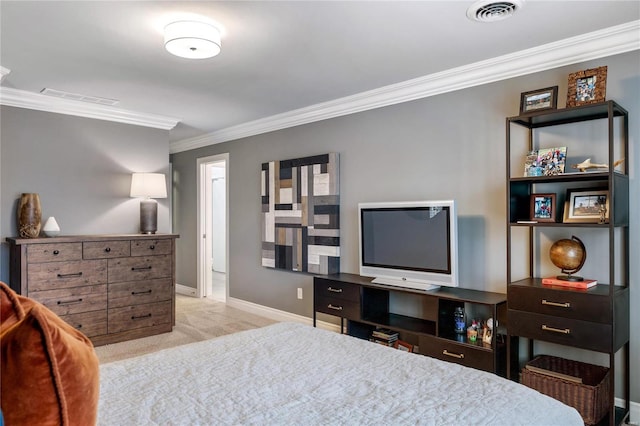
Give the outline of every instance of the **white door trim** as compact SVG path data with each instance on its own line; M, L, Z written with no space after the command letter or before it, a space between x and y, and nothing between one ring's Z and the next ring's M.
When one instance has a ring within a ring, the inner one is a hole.
M229 276L229 178L229 154L225 153L197 159L197 241L197 278L196 297L202 298L206 296L206 278L211 275L211 270L210 250L207 250L207 241L206 237L211 231L207 229L207 199L211 200L211 184L210 179L207 179L207 166L212 163L225 162L225 237L225 268L226 272L225 277L225 297L228 298Z

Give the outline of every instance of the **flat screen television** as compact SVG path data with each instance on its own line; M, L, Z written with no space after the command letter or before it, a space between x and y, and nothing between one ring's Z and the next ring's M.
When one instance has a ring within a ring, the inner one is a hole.
M358 207L360 247L359 251L360 275L374 277L373 283L377 283L423 290L431 290L443 286L458 287L458 266L457 221L456 204L454 200L439 201L359 203Z

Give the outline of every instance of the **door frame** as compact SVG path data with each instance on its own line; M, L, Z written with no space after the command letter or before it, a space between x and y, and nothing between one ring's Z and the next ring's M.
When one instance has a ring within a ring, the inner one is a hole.
M207 286L206 280L210 274L212 262L211 257L210 243L207 246L208 225L211 221L207 222L207 211L210 217L212 200L211 193L211 181L207 179L207 169L210 164L224 162L225 166L225 277L225 300L228 300L229 288L229 171L229 154L225 153L199 158L197 160L197 237L198 241L197 246L197 278L196 297L201 298L207 296Z

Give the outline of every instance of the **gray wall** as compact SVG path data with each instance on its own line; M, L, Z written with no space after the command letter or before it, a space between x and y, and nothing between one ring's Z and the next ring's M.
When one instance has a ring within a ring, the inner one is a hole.
M197 149L172 155L175 183L174 230L182 235L178 243L177 282L187 286L196 287L196 158L229 152L229 227L230 241L229 296L305 316L312 316L312 276L268 269L260 267L260 166L262 162L306 156L334 151L340 153L341 173L341 231L342 271L358 273L357 223L356 210L357 202L452 198L457 199L459 208L460 280L463 287L506 293L505 164L505 117L518 114L521 92L559 85L559 107L565 107L568 73L608 64L607 99L616 100L630 112L630 151L629 155L631 184L631 259L640 259L639 184L637 175L640 168L640 53L635 52L561 68L420 100ZM631 264L631 306L640 306L640 269L636 263ZM640 340L634 332L631 338L632 359L639 359ZM640 401L640 377L636 374L632 383L632 400ZM571 356L577 359L603 361L598 354L580 352ZM640 323L639 310L633 309L631 324ZM305 298L297 301L296 287L303 287ZM567 347L549 348L567 354Z
M17 235L16 216L17 202L23 192L39 193L42 208L43 222L50 216L55 216L63 234L137 233L139 222L139 200L128 197L132 171L169 173L169 152L168 131L111 122L3 106L0 111L0 239L0 279L8 283L8 250L4 238ZM170 232L169 200L159 200L158 228L160 232Z

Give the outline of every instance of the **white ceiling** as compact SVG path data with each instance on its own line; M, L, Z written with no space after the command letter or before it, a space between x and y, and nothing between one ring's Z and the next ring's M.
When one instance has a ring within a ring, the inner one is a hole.
M193 138L275 115L478 62L640 19L640 1L542 1L528 0L521 11L509 19L492 23L477 23L467 19L466 10L474 1L171 1L104 1L2 1L0 5L0 66L10 71L2 81L2 87L36 94L45 88L120 100L116 108L132 112L170 117L181 120L170 132L171 142ZM218 22L223 29L221 54L211 59L186 61L164 51L162 31L164 25L188 14L198 14Z

